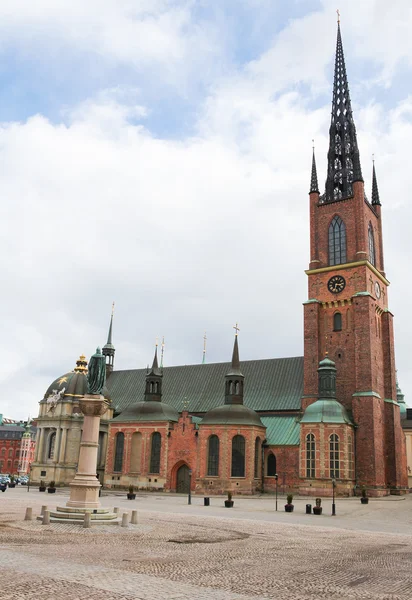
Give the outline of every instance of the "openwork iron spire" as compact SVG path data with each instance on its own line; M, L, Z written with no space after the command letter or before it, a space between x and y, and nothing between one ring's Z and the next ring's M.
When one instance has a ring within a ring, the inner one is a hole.
M319 188L318 183L317 172L314 147L313 149L312 164L311 176L310 189L309 193L313 193L314 192L319 193Z
M375 169L375 165L373 161L373 167L372 188L372 205L381 205L378 188Z
M330 141L328 155L328 167L326 185L326 191L324 201L328 202L335 201L353 196L353 188L352 183L356 181L363 181L355 126L353 118L348 84L339 21L338 23L336 53L330 133Z

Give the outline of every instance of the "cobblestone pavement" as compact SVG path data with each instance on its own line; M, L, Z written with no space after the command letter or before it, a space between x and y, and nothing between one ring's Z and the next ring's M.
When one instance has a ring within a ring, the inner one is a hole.
M320 517L304 515L305 500L295 501L295 513L274 512L272 499L235 499L235 510L223 509L223 498L212 498L212 507L204 507L200 498L194 498L192 506L188 506L186 497L145 495L130 503L121 495L111 494L101 499L104 506L119 506L120 513L138 508L139 524L125 528L113 525L84 529L78 525L43 525L38 521L24 521L25 506L32 506L35 515L39 514L41 505L48 503L50 508L66 503L68 495L60 491L52 497L33 489L28 495L23 487L0 494L0 561L1 595L16 600L23 599L112 600L130 599L263 600L285 597L289 600L327 599L334 600L368 599L389 600L412 599L412 541L411 528L412 496L405 499L390 498L361 507L359 500L338 501L343 516L338 521L328 515ZM391 523L395 529L403 525L403 533L387 533Z

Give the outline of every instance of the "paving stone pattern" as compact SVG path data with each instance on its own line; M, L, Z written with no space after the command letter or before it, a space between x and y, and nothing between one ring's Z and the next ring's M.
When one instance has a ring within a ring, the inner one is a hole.
M234 510L227 519L223 508L221 517L190 513L190 508L184 514L173 511L173 500L166 497L159 512L155 502L148 500L152 510L139 510L139 524L126 529L118 526L97 526L87 530L78 525L43 525L38 521L24 522L25 506L31 505L36 515L45 499L37 493L30 497L30 505L21 492L0 498L0 572L2 597L23 599L111 600L130 599L263 600L271 598L286 598L290 600L327 599L334 600L368 599L389 600L412 599L412 535L353 530L317 525L315 516L308 525L293 522L291 517L282 513L281 517L291 521L265 522L265 511L258 507L255 519L237 518ZM404 510L412 507L412 503L393 503L394 520L399 518L399 506ZM126 509L131 507L124 502L120 514Z

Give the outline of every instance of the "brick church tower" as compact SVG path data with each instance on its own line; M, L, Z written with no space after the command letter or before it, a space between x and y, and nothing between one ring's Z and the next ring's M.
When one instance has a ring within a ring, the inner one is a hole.
M318 364L327 354L336 366L336 398L348 412L355 426L355 466L354 485L367 487L371 495L380 495L401 490L407 486L406 457L404 435L401 427L399 406L396 400L396 380L394 346L393 317L388 308L388 281L385 274L382 235L382 212L374 165L372 193L370 202L365 194L355 126L353 118L344 58L340 28L338 24L330 135L325 193L320 196L314 153L313 158L310 191L310 261L308 274L308 301L304 303L304 396L302 402L303 410L318 399ZM324 461L328 461L326 445Z

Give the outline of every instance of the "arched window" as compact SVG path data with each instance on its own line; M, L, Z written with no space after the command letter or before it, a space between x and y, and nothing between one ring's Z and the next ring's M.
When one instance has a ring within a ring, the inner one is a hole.
M260 470L259 468L261 464L261 441L260 437L257 437L255 441L255 447L254 468L254 477L259 479L260 475Z
M235 435L232 440L232 460L231 477L245 477L245 441L244 437L240 435Z
M1 451L1 455L4 457L6 453L6 448L3 447Z
M306 436L306 477L311 478L315 477L315 435L311 433Z
M341 331L342 329L342 317L341 313L337 312L336 312L333 317L333 330L336 331Z
M352 437L350 434L348 437L348 474L350 479L354 479L354 457L353 448Z
M135 473L140 472L141 468L141 451L142 435L139 431L132 434L131 445L131 452L130 467L130 471Z
M150 467L150 473L160 473L160 464L161 442L161 434L158 432L154 432L152 435L151 444Z
M339 216L335 216L329 227L329 265L336 265L346 263L346 228L344 223Z
M49 438L48 450L48 454L47 455L48 459L53 460L54 456L55 448L56 437L56 433L55 432L51 434Z
M2 459L0 462L0 472L3 472L4 465L4 461Z
M114 466L113 470L116 472L121 472L122 470L123 461L124 443L124 433L120 432L116 436L115 443L115 447Z
M8 454L9 458L12 458L13 456L13 450L14 449L10 448Z
M371 223L369 223L368 230L369 253L369 262L374 266L376 266L375 248L374 237L373 228Z
M329 437L330 455L330 478L340 478L339 450L339 438L337 434L333 434Z
M276 456L272 453L271 452L268 456L267 463L267 476L272 476L272 477L276 475Z
M210 476L218 476L219 472L219 438L215 435L210 435L208 442L208 463L207 474Z

